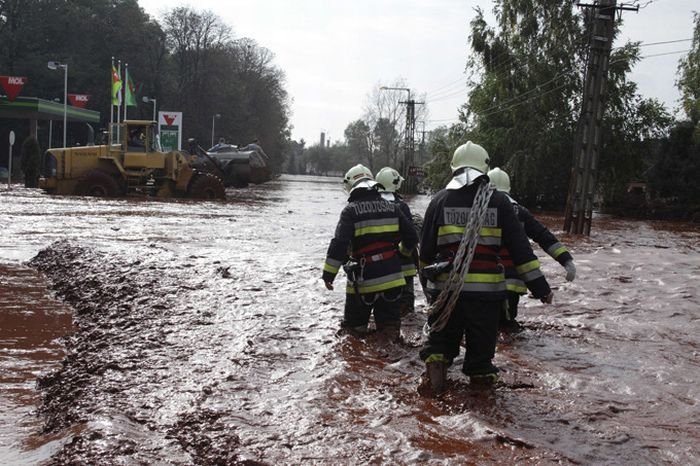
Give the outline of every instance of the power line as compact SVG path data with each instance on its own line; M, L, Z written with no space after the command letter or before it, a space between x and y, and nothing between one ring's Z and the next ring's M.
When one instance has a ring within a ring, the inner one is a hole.
M641 42L639 45L640 47L651 46L669 44L673 43L688 42L693 40L693 38L688 38L686 39L672 40L666 41L647 43Z
M546 82L538 85L528 91L513 97L501 103L488 108L479 113L478 116L482 118L501 112L504 112L516 107L524 104L548 94L566 86L568 83L561 84L553 88L530 97L522 101L516 103L505 108L497 109L508 103L519 99L535 91L561 77L574 72L573 70L558 75ZM691 49L648 55L639 58L642 59L651 58L655 57L689 52ZM621 61L621 59L610 63L611 64Z
M444 88L446 88L454 86L455 84L459 84L463 83L466 77L462 76L456 80L444 85L429 91L427 91L428 94L435 93L441 93Z
M693 49L686 49L684 50L674 51L662 53L647 55L639 58L641 59L650 58L654 57L670 55L684 53L690 52Z

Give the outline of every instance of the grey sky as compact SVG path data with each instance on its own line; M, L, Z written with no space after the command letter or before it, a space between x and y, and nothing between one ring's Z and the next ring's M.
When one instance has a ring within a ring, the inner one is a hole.
M458 107L466 100L467 92L463 71L467 60L469 24L477 4L489 13L493 2L472 0L202 0L194 2L175 0L138 0L145 11L158 19L163 11L182 5L213 12L232 28L236 37L250 37L275 54L275 63L286 73L292 111L293 138L315 143L323 130L333 142L341 138L348 123L361 117L368 95L377 84L388 85L400 78L418 94L426 93L429 113L426 129L456 121ZM624 12L622 36L615 45L626 39L650 43L692 38L692 10L700 10L700 1L693 0L642 0L639 4L646 6L637 13ZM637 67L632 76L644 97L657 97L671 109L677 107L678 93L674 85L678 61L685 53L645 58ZM642 47L643 56L690 49L690 41L671 44Z

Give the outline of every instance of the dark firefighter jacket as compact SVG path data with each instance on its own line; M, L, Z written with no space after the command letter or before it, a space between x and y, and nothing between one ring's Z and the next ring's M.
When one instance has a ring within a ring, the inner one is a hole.
M479 236L474 256L463 284L461 293L471 298L487 300L502 300L506 298L506 287L504 269L498 254L503 245L510 251L514 265L535 297L540 298L546 297L550 292L550 288L539 267L539 262L533 252L528 239L516 216L509 199L502 193L494 191L487 208L487 214ZM426 210L420 243L420 268L453 257L462 238L479 182L475 183L456 190L443 189L434 196ZM421 277L423 286L431 292L443 289L448 276L446 272L436 276L433 281Z
M566 262L574 260L572 256L565 246L542 224L534 217L528 209L520 205L514 200L508 196L519 220L524 228L526 235L540 246L549 255L563 266ZM508 249L504 247L499 254L505 267L506 281L506 286L509 291L520 294L527 294L527 288L517 272L509 253Z
M325 282L332 282L337 274L339 269L348 259L348 254L360 264L360 280L354 281L348 280L346 292L350 294L358 293L363 294L379 292L406 285L401 266L401 255L410 257L417 243L418 237L410 219L405 216L397 204L384 200L377 190L361 188L351 192L348 204L342 211L334 236L329 245L322 278Z
M400 258L402 271L405 277L413 277L417 275L417 250L414 250L413 254L408 257L401 255ZM384 192L380 195L385 199L398 205L405 217L410 220L415 229L415 224L413 224L413 217L409 207L403 200L400 195L392 192Z

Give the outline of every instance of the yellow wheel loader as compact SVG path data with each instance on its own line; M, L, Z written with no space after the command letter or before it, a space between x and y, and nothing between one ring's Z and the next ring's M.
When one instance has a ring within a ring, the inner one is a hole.
M38 186L50 194L115 197L131 195L144 195L164 198L177 197L204 199L225 199L225 187L219 175L207 170L197 157L180 151L162 152L156 132L156 122L143 120L126 120L118 125L120 135L117 142L112 141L111 134L107 145L49 149L44 155L42 175Z

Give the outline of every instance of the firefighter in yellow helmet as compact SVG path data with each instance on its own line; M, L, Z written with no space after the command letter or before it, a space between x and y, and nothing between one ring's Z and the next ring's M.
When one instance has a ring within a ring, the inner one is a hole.
M500 313L506 294L505 276L498 255L500 248L505 245L509 250L515 265L534 296L545 302L552 302L552 292L539 267L539 263L507 197L502 193L488 188L489 155L483 147L470 141L456 149L451 162L452 178L445 188L434 195L426 211L420 241L420 279L433 304L443 302L442 290L456 289L459 295L453 308L445 307L431 309L429 320L431 327L443 316L450 315L443 328L431 328L427 341L419 353L425 363L428 379L434 392L441 392L445 387L447 369L460 352L460 340L465 337L466 349L462 371L473 384L493 384L498 378L498 368L492 363L495 353ZM462 261L455 259L465 241L475 236L476 241L471 261L462 276L456 274L454 283L447 283L450 269L461 270L467 266L464 262L469 254L461 255ZM469 227L472 212L484 211L480 229L473 231Z
M576 274L576 270L572 256L565 246L560 242L554 234L536 219L529 210L517 203L510 194L510 177L506 172L497 167L488 172L489 179L495 186L497 190L505 193L513 207L520 222L523 226L527 236L535 242L548 254L566 269L566 281L574 281ZM527 293L527 288L515 268L508 249L504 247L499 254L505 268L507 293L508 297L501 315L499 326L503 331L520 331L520 326L516 319L518 312L519 297Z
M397 204L405 216L413 222L413 216L408 206L397 192L400 188L404 180L398 171L390 167L384 167L376 174L377 187L382 197L386 200ZM401 264L402 270L406 283L399 301L400 305L401 315L405 316L415 311L415 302L414 279L417 273L417 249L411 257L401 257Z
M373 312L377 331L390 340L399 339L401 317L398 302L406 282L401 269L401 256L410 257L417 243L417 234L411 222L402 212L399 206L382 198L370 170L362 165L356 165L347 172L343 179L344 188L349 194L348 203L341 213L334 236L329 245L323 270L322 279L327 289L332 290L335 277L342 266L347 276L346 299L342 327L362 334L367 332L370 316Z

